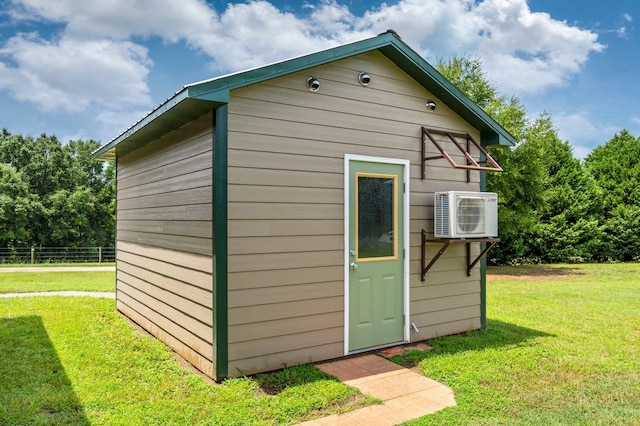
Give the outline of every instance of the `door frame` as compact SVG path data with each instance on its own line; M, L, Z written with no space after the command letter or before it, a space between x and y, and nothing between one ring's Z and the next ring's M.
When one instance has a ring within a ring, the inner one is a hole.
M354 161L374 163L402 165L404 186L403 201L403 218L397 218L403 222L403 246L397 249L403 253L403 311L404 323L403 328L404 342L410 342L410 273L409 269L410 253L410 161L402 159L375 157L349 154L345 154L344 161L344 355L371 350L372 348L354 351L349 351L349 283L350 271L349 267L350 261L350 222L349 218L350 212L350 173L350 162Z

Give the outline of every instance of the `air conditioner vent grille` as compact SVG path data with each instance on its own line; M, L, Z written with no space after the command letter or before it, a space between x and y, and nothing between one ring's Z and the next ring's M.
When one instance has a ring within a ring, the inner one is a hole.
M436 196L435 207L436 211L435 218L435 227L436 235L450 235L450 226L449 226L451 222L449 216L449 197L444 193L437 193Z
M479 197L462 197L458 199L457 218L457 222L460 233L484 233L485 201Z

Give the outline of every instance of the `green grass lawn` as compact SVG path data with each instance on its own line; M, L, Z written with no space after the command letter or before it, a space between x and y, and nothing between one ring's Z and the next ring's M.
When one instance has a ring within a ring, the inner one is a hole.
M71 290L88 291L98 291L102 292L115 291L115 272L93 272L0 272L0 293L55 291Z
M483 330L430 340L433 352L412 351L397 362L415 362L426 375L453 388L458 406L406 423L410 425L514 425L640 425L640 263L607 265L574 265L492 268L487 281L488 327ZM39 297L0 300L0 425L47 425L54 424L137 425L141 424L260 425L291 424L315 417L376 402L309 366L294 367L274 375L229 380L217 385L181 365L162 343L138 331L115 312L113 300L81 298ZM275 395L266 394L261 388L270 389L284 384L286 389Z
M337 412L347 411L376 401L341 383L311 366L294 367L280 374L228 380L221 384L215 384L178 362L170 350L157 340L138 331L114 311L114 300L64 297L0 299L0 425L15 425L93 424L102 425L219 425L286 424ZM275 396L261 391L260 384L272 389L283 381L290 385Z
M434 347L433 352L409 354L425 374L453 388L459 406L406 423L410 425L472 424L482 425L640 425L640 263L626 264L570 265L490 268L487 283L488 325L486 329L461 336L445 337L428 342Z

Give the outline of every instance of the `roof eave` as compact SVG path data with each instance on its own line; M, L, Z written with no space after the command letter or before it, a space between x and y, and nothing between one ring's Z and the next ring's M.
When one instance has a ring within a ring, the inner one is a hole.
M116 147L122 142L130 138L144 129L178 104L186 99L188 94L186 90L183 89L167 100L125 131L106 144L102 146L92 153L92 158L107 161L115 159L116 154Z
M236 89L307 69L330 62L347 58L354 55L379 49L399 39L391 33L385 33L375 37L363 40L294 58L227 76L196 83L186 86L190 97L202 99L228 102L230 90Z
M176 129L203 114L229 102L231 90L259 83L267 80L359 54L377 50L384 55L473 126L480 131L482 146L497 145L512 146L516 144L515 139L492 118L445 78L423 58L402 41L394 32L389 31L378 36L257 68L191 84L186 86L138 122L117 137L94 152L93 157L101 160L110 161L160 136Z
M183 89L124 132L92 153L94 159L106 161L114 161L117 156L121 156L181 127L191 121L213 110L221 103L208 100L189 98L187 89Z
M230 90L259 83L263 81L310 68L318 65L374 50L378 50L452 109L481 133L481 142L483 146L497 145L512 146L516 144L515 138L482 109L474 103L416 52L405 43L393 32L387 32L378 36L284 61L219 78L205 81L186 86L190 97L218 102L228 102Z
M510 146L516 145L516 140L512 135L454 85L450 82L423 58L402 42L402 46L394 44L380 48L380 52L402 69L430 92L458 114L481 133L481 142L483 146L497 145Z

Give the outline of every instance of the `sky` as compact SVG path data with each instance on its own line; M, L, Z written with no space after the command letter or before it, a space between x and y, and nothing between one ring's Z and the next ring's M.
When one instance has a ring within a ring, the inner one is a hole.
M407 44L433 64L457 56L477 57L483 61L486 76L502 95L518 97L532 119L545 111L552 117L560 138L571 143L576 157L581 158L625 128L640 137L640 62L637 23L640 18L640 3L636 0L399 0L378 1L324 0L240 1L210 0L0 0L0 126L15 134L37 136L43 133L56 136L62 141L88 139L108 142L187 84L367 38L393 28Z

